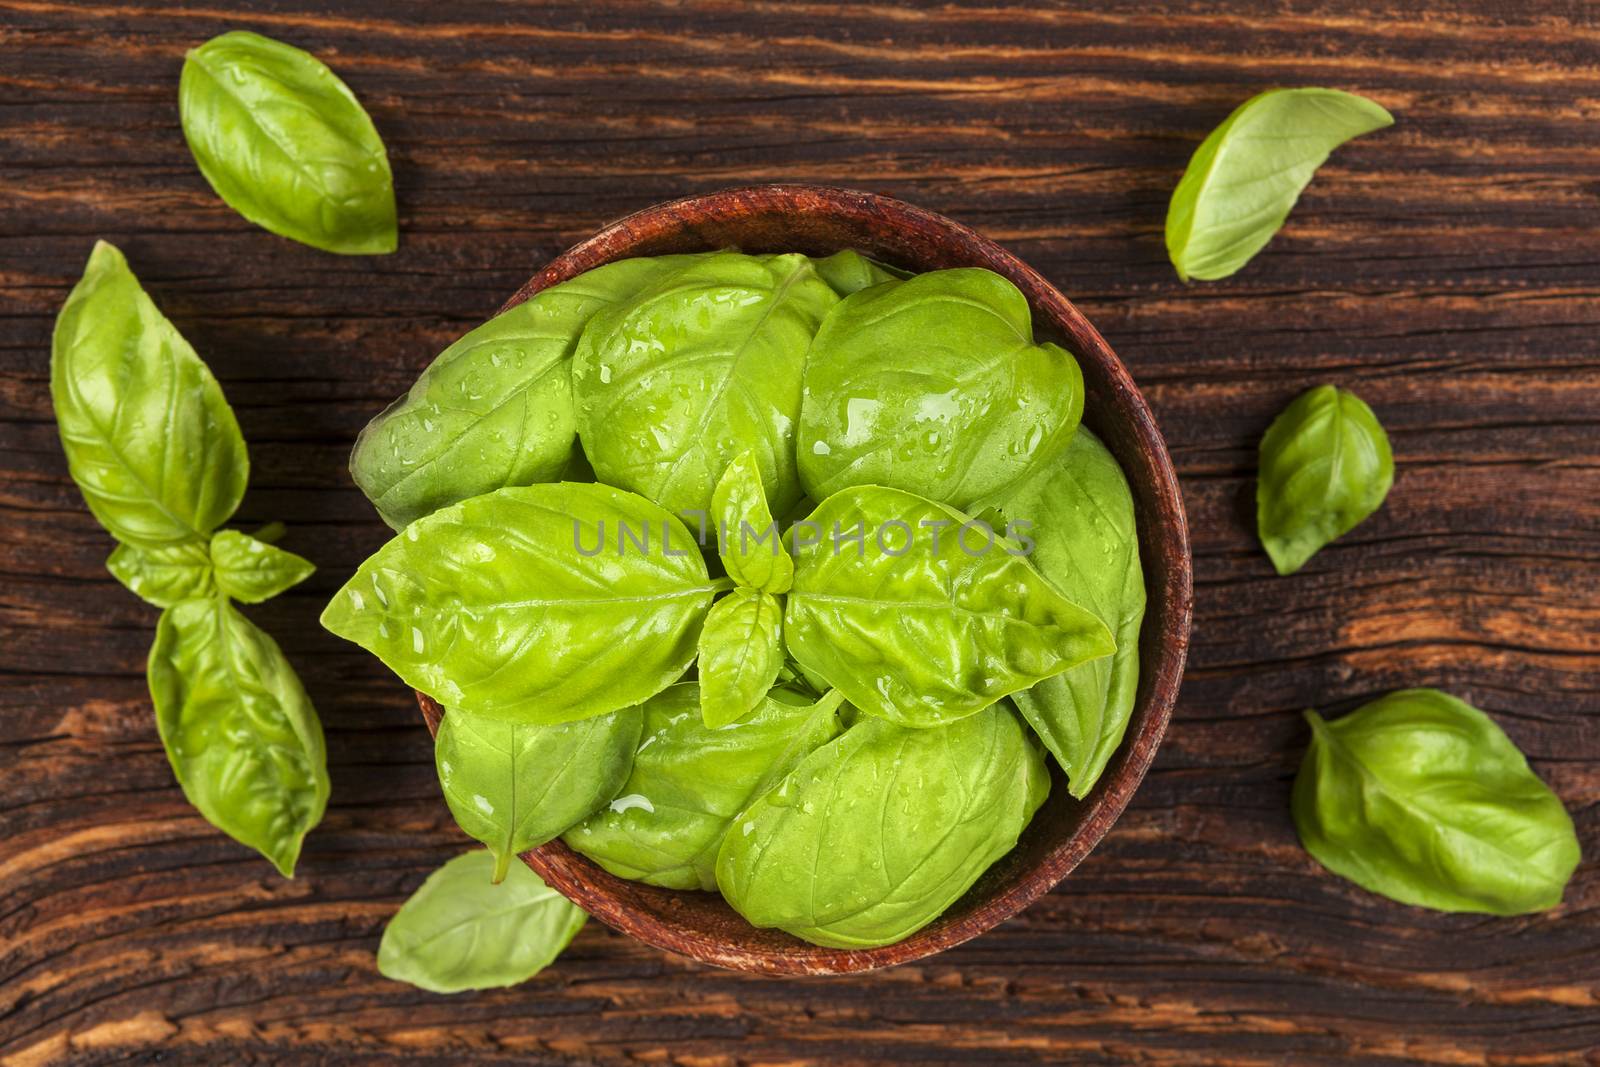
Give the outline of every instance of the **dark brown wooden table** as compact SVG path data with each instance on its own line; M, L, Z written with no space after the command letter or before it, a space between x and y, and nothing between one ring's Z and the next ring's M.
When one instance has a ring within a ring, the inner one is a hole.
M1600 851L1600 28L1578 3L1337 4L1322 15L1246 3L964 6L413 2L210 4L0 0L0 1056L7 1064L752 1063L1600 1063L1600 876L1586 862L1558 911L1517 920L1441 915L1390 904L1323 873L1296 845L1286 798L1306 740L1301 708L1340 712L1401 685L1440 685L1493 713L1569 806L1590 854ZM1166 745L1132 807L1094 855L1051 896L987 936L922 964L848 979L768 981L686 964L591 924L553 970L517 990L444 999L380 979L372 962L382 924L427 872L464 846L437 793L428 737L409 694L372 659L318 630L324 599L385 535L344 470L354 433L449 340L486 316L548 257L601 223L663 198L769 179L867 187L946 213L1013 247L1080 303L1125 359L1157 410L1186 486L1198 585L1192 662ZM287 520L287 544L322 567L312 582L249 614L276 634L303 675L327 726L334 796L292 882L209 827L182 801L156 738L142 671L156 616L102 569L111 546L67 477L46 394L51 321L97 237L119 243L155 298L215 370L239 414L255 466L241 521ZM226 28L253 28L315 50L361 95L390 146L401 206L402 248L387 258L337 258L276 238L244 222L212 195L184 148L174 95L183 51ZM1339 150L1268 250L1233 280L1185 288L1167 264L1161 237L1167 197L1195 143L1239 101L1266 86L1324 84L1368 93L1396 113L1397 127ZM1326 380L1357 388L1389 427L1400 472L1385 509L1292 578L1276 578L1253 536L1254 447L1273 414L1298 391Z

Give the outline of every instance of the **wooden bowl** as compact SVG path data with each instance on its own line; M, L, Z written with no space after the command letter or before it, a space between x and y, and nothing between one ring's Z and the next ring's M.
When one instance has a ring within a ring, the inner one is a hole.
M669 891L617 878L556 840L522 856L541 877L600 921L651 945L721 967L768 974L833 974L868 970L923 958L975 937L1021 910L1060 882L1107 833L1147 771L1170 718L1185 661L1191 614L1191 563L1186 520L1175 472L1149 407L1111 348L1072 303L1029 266L993 242L950 219L899 201L864 192L808 185L768 185L725 190L650 207L605 227L547 264L506 303L507 309L545 288L615 259L736 247L747 252L802 252L819 256L851 247L891 265L915 271L978 265L1014 281L1030 301L1038 334L1072 350L1081 365L1087 391L1083 420L1106 442L1130 480L1136 506L1149 603L1141 637L1142 678L1127 737L1088 799L1073 800L1052 760L1055 788L1016 846L939 918L901 943L875 949L843 950L813 946L779 931L754 929L715 893ZM418 694L429 728L436 731L442 711L433 700Z

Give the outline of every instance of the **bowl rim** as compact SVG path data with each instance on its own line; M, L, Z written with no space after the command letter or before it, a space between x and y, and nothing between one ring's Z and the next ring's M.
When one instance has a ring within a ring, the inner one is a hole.
M974 938L1016 914L1054 888L1097 845L1123 811L1148 770L1171 717L1185 665L1192 613L1192 565L1186 515L1177 476L1152 412L1123 363L1075 305L1025 262L993 241L947 217L886 196L857 190L799 182L731 187L654 204L608 224L560 254L530 278L500 309L509 310L538 292L612 260L653 252L639 250L680 237L696 223L735 223L753 212L826 213L847 221L902 226L907 243L943 251L932 236L961 245L963 257L1008 278L1025 292L1035 319L1074 339L1073 356L1093 361L1127 415L1145 467L1155 515L1141 514L1140 544L1149 588L1149 557L1159 548L1165 575L1160 603L1166 605L1152 637L1148 611L1141 640L1142 672L1129 733L1089 796L1078 803L1088 806L1075 830L1011 885L952 921L936 920L900 942L871 949L826 949L770 930L762 933L788 939L781 949L735 945L688 924L674 923L630 907L605 887L616 878L557 839L520 856L539 876L602 923L656 948L724 968L767 975L824 975L860 972L922 959ZM436 732L445 709L421 691L415 693L431 734Z

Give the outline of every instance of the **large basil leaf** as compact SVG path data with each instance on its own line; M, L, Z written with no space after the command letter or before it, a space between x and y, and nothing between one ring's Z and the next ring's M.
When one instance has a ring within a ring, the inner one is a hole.
M1011 282L987 270L971 268L926 273L898 284L873 287L842 300L821 324L806 364L798 447L799 476L809 497L820 500L845 487L875 484L898 488L960 508L1005 489L1064 450L1080 418L1083 401L1082 375L1072 354L1050 343L1034 345L1030 310L1023 294Z
M191 540L148 549L120 543L107 560L107 568L126 588L154 606L164 608L184 599L209 596L215 589L212 567L205 541Z
M715 591L692 535L677 518L642 497L600 484L555 483L503 489L458 503L416 521L369 558L322 612L327 629L370 650L405 681L450 707L512 722L552 723L586 718L642 702L679 678L695 657L700 627Z
M488 846L495 857L494 881L499 882L517 855L547 842L612 800L628 775L640 737L643 711L634 707L576 722L551 725L514 724L476 716L456 708L446 713L438 730L435 752L437 773L449 808L463 831Z
M515 863L502 883L491 882L494 859L488 851L476 850L454 858L432 874L386 925L377 956L378 970L384 977L440 994L512 986L532 978L563 952L587 920L587 914L547 885L527 866Z
M699 639L698 672L701 690L701 711L706 727L714 729L736 721L756 707L772 686L783 663L782 624L783 606L774 595L740 587L711 606Z
M672 686L645 704L643 739L629 777L610 806L565 834L565 842L618 876L676 889L716 889L716 853L732 820L750 802L791 771L809 753L832 738L839 731L837 693L816 702L784 690L773 690L750 716L732 725L712 730L701 722L696 685Z
M244 217L274 233L332 252L351 254L393 252L397 246L397 223L392 177L384 145L366 112L346 85L318 59L301 49L249 32L237 31L220 35L188 53L182 71L179 93L182 130L201 172L222 200Z
M1523 754L1487 715L1458 699L1432 689L1393 692L1330 724L1308 711L1313 737L1293 789L1293 814L1302 843L1323 866L1369 890L1404 903L1446 911L1510 915L1555 908L1581 856L1571 819L1559 800L1529 768Z
M1391 114L1371 100L1341 91L1318 88L1268 90L1248 100L1206 137L1191 159L1171 198L1165 229L1168 254L1181 279L1211 280L1226 277L1243 267L1278 231L1301 193L1331 151L1352 138L1394 124Z
M840 297L848 296L865 288L906 277L904 273L897 272L864 256L853 250L844 250L830 256L812 261L817 273Z
M716 864L717 883L729 903L756 927L777 927L818 945L846 948L869 947L899 942L940 915L998 858L1009 852L1049 791L1049 776L1041 754L1011 710L998 704L959 722L935 729L908 729L880 720L865 720L809 756L783 781L752 804L726 832Z
M292 874L305 834L321 820L329 792L323 736L318 717L300 681L274 640L238 613L224 597L216 596L181 601L163 611L149 658L148 676L159 732L178 781L190 803L213 825L267 857L286 877Z
M800 495L794 460L794 426L800 415L802 375L808 347L822 317L838 299L803 255L756 257L721 252L689 264L627 302L596 314L585 330L573 359L573 386L578 405L578 430L586 453L601 480L642 494L675 512L709 510L714 487L733 457L748 449L755 452L773 509L783 513Z
M711 516L716 522L720 558L729 576L742 586L775 594L786 592L793 581L793 562L783 544L782 534L768 507L759 470L753 453L746 451L731 462L713 492Z
M843 490L828 499L792 533L796 548L796 575L785 604L784 637L790 656L843 693L860 711L909 726L933 726L972 714L1002 698L1091 659L1113 654L1116 646L1106 626L1089 611L1069 601L1010 545L977 528L962 512L900 490L869 486ZM802 544L811 533L816 543Z
M1394 463L1388 437L1369 407L1354 394L1325 384L1297 397L1274 421L1261 441L1257 491L1258 533L1280 576L1297 572L1320 548L1353 528L1379 508L1393 483Z
M621 259L540 292L464 335L436 357L408 392L363 428L349 462L353 478L388 523L396 529L449 504L501 488L561 479L574 457L576 424L570 377L570 358L584 327L596 311L621 301L699 256Z
M70 294L55 324L51 364L51 394L70 471L99 522L122 542L151 550L204 539L236 509L248 479L248 460L238 424L211 372L145 293L117 248L98 241L81 280Z
M247 603L257 603L275 596L308 578L315 570L315 566L302 557L279 548L267 542L235 530L222 530L213 535L209 549L217 586L232 598Z
M1027 534L1034 543L1029 561L1074 603L1093 612L1113 633L1117 646L1114 656L1088 661L1014 695L1016 705L1067 774L1072 796L1085 797L1122 741L1135 703L1139 677L1139 637L1146 601L1132 495L1115 457L1085 428L1080 428L1066 452L1056 463L1030 477L997 504L1008 525L1028 523Z

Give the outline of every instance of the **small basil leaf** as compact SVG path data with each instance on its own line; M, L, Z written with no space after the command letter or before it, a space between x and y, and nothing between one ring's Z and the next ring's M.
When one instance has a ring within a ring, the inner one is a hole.
M1245 265L1278 231L1301 193L1331 151L1352 138L1394 124L1391 114L1371 100L1346 92L1317 88L1269 90L1246 101L1206 137L1194 154L1171 199L1165 227L1168 254L1181 279L1215 280L1231 275Z
M844 250L827 257L813 260L813 264L819 276L841 297L848 296L865 288L906 277L904 273L897 272L868 258L853 250Z
M517 855L546 843L612 800L627 778L640 737L643 711L636 706L578 722L552 725L521 725L483 718L457 709L446 712L436 737L436 768L447 804L462 830L489 847L495 858L494 882L500 881Z
M209 552L217 586L225 593L236 600L247 603L257 603L275 596L309 577L315 570L314 564L297 555L235 530L220 530L212 536Z
M706 727L713 729L738 721L758 705L774 683L785 658L781 636L783 606L773 595L740 587L712 605L699 639L698 669L701 691L701 711Z
M282 874L291 877L305 834L321 820L329 792L323 736L318 717L301 683L274 640L243 617L221 596L181 601L163 611L148 662L148 678L161 738L178 781L188 799L211 824L270 859Z
M107 560L107 568L126 588L154 606L164 608L184 599L208 596L215 591L211 563L204 541L193 540L147 549L120 543Z
M325 628L372 651L405 681L451 707L510 722L553 723L590 717L642 702L679 678L692 662L702 622L715 591L693 538L681 521L642 497L600 484L555 483L503 489L458 503L414 522L366 561L322 613Z
M644 495L676 513L709 510L714 487L732 458L749 448L757 454L773 508L783 513L800 495L794 457L794 427L800 415L802 374L811 340L823 316L838 299L802 255L756 257L723 252L691 263L632 299L593 316L573 356L573 386L578 405L578 430L586 453L601 480Z
M768 507L758 466L753 452L743 452L731 462L713 492L711 514L717 524L719 553L728 575L741 585L769 593L779 594L787 591L793 580L793 562L783 544L782 535Z
M507 987L529 980L556 959L586 922L587 914L551 888L523 864L514 864L502 883L491 883L494 860L489 851L473 850L450 861L429 876L386 925L377 956L377 968L384 977L439 994Z
M716 866L717 883L728 902L756 927L777 927L815 944L848 949L897 943L938 917L996 860L1011 850L1049 791L1049 775L1041 755L1014 714L1001 704L950 725L931 729L909 729L879 720L865 720L811 754L784 780L749 806L725 833Z
M821 324L805 366L805 398L799 425L799 472L807 495L819 500L846 487L874 484L901 489L960 508L1004 489L1061 453L1068 443L1082 413L1084 388L1080 369L1071 354L1050 343L1035 345L1028 301L1013 283L985 269L940 270L858 292L839 303Z
M621 259L542 291L465 334L436 357L408 392L363 428L350 459L351 475L388 524L398 529L441 507L503 487L558 480L594 480L565 476L571 462L583 459L574 445L576 425L570 378L570 358L584 327L597 311L625 299L699 256Z
M748 717L716 730L703 725L699 713L700 697L694 684L674 685L645 704L643 739L630 775L609 808L589 818L563 836L570 846L620 877L675 889L714 890L717 851L732 820L748 803L794 769L806 755L838 734L838 694L814 702L796 693L774 689Z
M1115 652L1113 638L1099 618L1068 600L1010 545L985 536L962 512L902 491L871 486L847 489L827 499L793 535L797 573L785 603L784 638L791 657L841 691L860 711L908 726L934 726L970 715L1004 697L1082 663ZM815 543L803 544L807 532L816 535Z
M1325 384L1299 396L1276 418L1261 441L1257 496L1259 535L1280 576L1296 573L1319 549L1363 521L1382 504L1394 480L1394 462L1388 438L1371 409L1354 394Z
M1523 755L1488 715L1436 689L1393 692L1330 724L1308 711L1313 738L1293 788L1293 814L1302 843L1325 868L1373 892L1404 903L1446 911L1514 915L1556 907L1581 856L1572 821L1559 800L1530 769Z
M57 318L52 346L51 393L69 468L96 519L121 542L145 548L158 548L205 539L235 511L249 477L246 449L235 418L211 372L145 293L117 248L98 241L83 275Z
M1003 499L998 506L1007 525L1025 523L1034 547L1029 559L1069 600L1093 612L1113 633L1117 646L1114 656L1086 662L1015 695L1014 702L1068 776L1072 796L1085 797L1121 743L1134 707L1139 678L1139 637L1146 601L1132 494L1117 461L1091 432L1081 426L1066 452L1056 463L1032 476Z
M388 253L397 248L397 223L392 177L385 148L367 113L346 85L318 59L301 49L252 33L237 31L220 35L188 53L182 71L179 93L182 130L201 172L217 194L240 215L274 233L328 251L347 254Z

